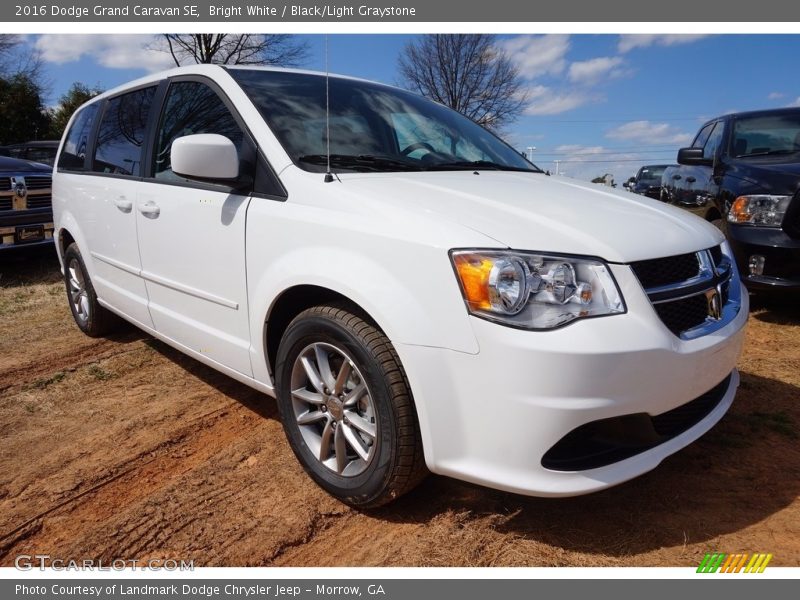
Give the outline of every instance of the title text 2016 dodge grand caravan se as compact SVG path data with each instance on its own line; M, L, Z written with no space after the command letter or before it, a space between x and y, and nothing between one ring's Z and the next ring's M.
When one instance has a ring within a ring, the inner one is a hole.
M430 471L525 495L566 496L599 490L642 474L710 429L730 407L739 381L735 367L749 307L730 250L718 229L685 212L649 199L545 175L498 138L455 112L405 91L361 80L296 71L195 66L147 77L93 99L74 114L60 147L53 186L58 245L69 301L77 325L90 336L105 333L118 315L195 358L277 399L289 443L308 474L328 492L355 506L376 506L406 491Z

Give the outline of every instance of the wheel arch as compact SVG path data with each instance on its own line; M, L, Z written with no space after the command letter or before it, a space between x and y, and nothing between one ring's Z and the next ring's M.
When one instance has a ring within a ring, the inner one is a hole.
M274 376L278 348L285 332L292 320L303 311L314 306L329 304L335 304L349 309L362 318L368 321L378 329L385 334L385 332L370 314L356 302L338 291L318 285L306 284L300 284L287 288L277 296L271 306L264 323L264 350L270 373Z

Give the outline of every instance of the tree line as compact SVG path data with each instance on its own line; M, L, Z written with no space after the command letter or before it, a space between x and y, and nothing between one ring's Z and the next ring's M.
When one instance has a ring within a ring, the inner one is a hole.
M422 35L405 45L398 59L399 85L452 108L487 128L500 131L519 117L527 105L525 86L518 69L494 36L483 34ZM59 139L72 114L80 105L104 90L76 81L54 106L47 106L45 100L48 91L41 58L25 45L21 37L11 34L0 34L0 145L40 139ZM156 37L146 50L168 53L176 66L195 63L266 65L289 67L301 66L308 61L309 45L298 36L283 34L166 34Z

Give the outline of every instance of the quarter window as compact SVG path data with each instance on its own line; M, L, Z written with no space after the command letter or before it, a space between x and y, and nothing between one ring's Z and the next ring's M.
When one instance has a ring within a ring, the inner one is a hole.
M122 95L109 100L101 121L98 134L92 171L125 175L139 175L141 167L143 145L146 135L148 116L156 88L153 86Z
M713 130L710 134L704 146L703 157L707 159L712 159L715 157L717 149L720 145L723 131L723 124L718 122Z
M91 131L98 108L98 104L94 103L80 110L73 122L66 137L57 165L59 169L76 170L84 170L85 166L85 161L89 135Z
M707 141L715 124L716 123L710 123L701 129L701 130L696 137L692 145L693 148L704 148Z
M188 181L173 173L171 167L171 145L176 138L194 134L219 134L228 138L234 143L241 158L244 135L233 116L219 96L207 85L197 82L178 82L170 85L157 136L157 144L154 159L154 174L157 179Z

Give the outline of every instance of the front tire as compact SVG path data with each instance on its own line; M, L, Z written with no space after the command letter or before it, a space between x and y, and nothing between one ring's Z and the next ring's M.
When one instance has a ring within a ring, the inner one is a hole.
M91 337L100 337L112 331L119 323L118 317L99 304L96 294L84 262L76 243L71 243L64 252L63 260L64 266L64 280L69 304L74 320L81 331Z
M308 309L296 317L286 330L278 349L276 371L279 408L285 432L293 451L308 474L327 492L349 505L360 508L376 507L395 499L417 485L426 474L417 419L407 379L394 348L384 334L373 325L347 309L339 306L320 306Z

